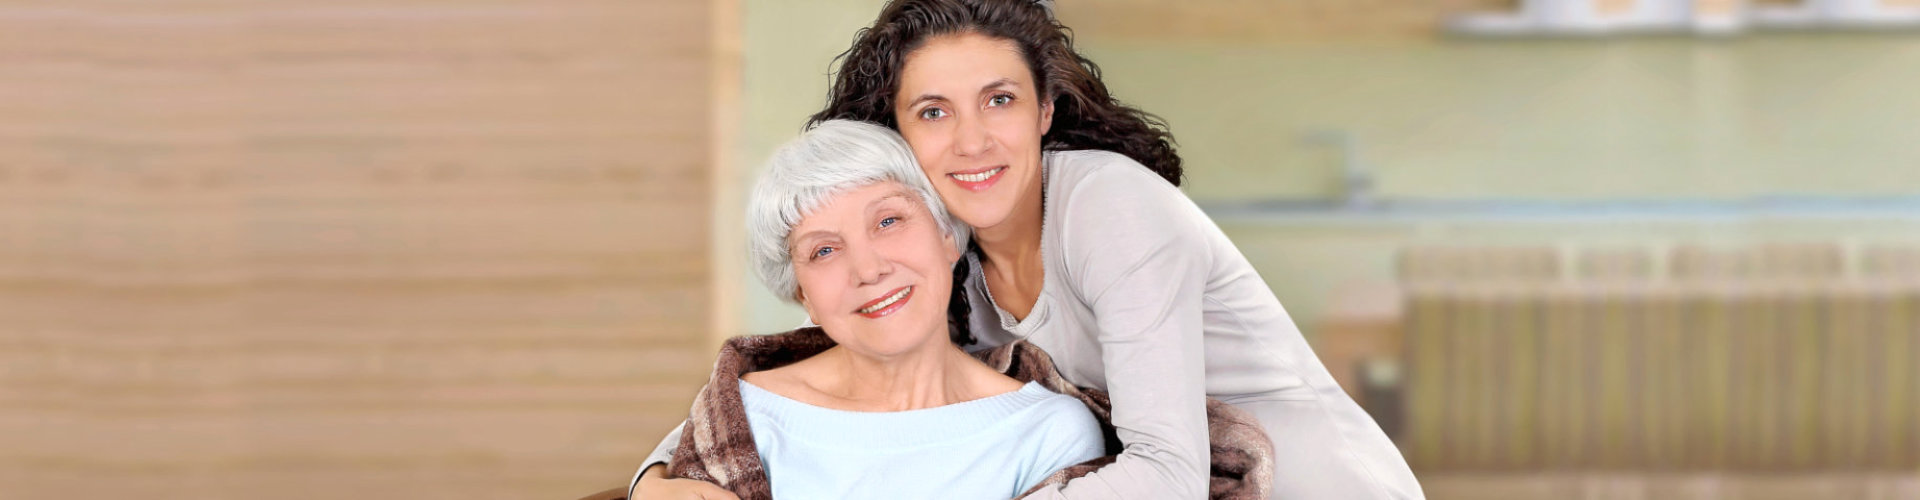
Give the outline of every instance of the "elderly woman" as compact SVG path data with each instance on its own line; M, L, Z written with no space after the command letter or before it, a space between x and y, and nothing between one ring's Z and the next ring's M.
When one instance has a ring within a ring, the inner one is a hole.
M708 482L674 481L661 487L684 491L637 491L640 496L820 498L1013 498L1056 471L1105 454L1102 430L1083 401L1005 375L967 354L951 336L947 320L954 265L965 242L964 228L950 221L903 139L883 126L831 120L777 151L758 184L748 212L750 254L759 276L772 291L801 305L817 327L774 336L737 338L724 349L712 380L703 392L671 468L678 475Z

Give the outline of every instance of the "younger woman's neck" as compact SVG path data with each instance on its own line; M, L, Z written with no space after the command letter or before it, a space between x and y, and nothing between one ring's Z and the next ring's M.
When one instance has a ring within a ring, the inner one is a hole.
M1044 211L1043 184L1036 179L1035 185L1031 187L1031 194L1018 201L1006 220L992 227L975 228L973 238L980 248L985 259L1005 269L1020 269L1039 262L1043 231Z
M998 226L977 230L974 234L974 239L979 246L985 260L1010 267L1022 267L1018 265L1038 258L1042 232L1037 216L1030 224L1011 220Z

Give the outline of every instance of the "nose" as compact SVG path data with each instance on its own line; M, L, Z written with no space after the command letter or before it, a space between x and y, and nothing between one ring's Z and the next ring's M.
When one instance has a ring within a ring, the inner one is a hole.
M851 253L854 276L858 281L857 285L869 285L878 283L889 275L893 270L893 261L869 245L861 245L860 248L851 249Z
M993 146L993 141L985 125L981 119L962 113L963 116L955 116L957 122L954 146L956 154L963 156L975 156L989 151Z

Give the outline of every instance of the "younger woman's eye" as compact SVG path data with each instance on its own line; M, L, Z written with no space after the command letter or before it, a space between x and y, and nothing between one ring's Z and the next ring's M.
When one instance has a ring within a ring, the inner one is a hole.
M926 120L936 120L942 117L946 116L946 112L940 108L925 108L920 114L921 119Z
M1013 100L1013 96L1003 94L1001 95L997 95L989 99L989 106L995 106L993 107L1003 106L1009 103Z

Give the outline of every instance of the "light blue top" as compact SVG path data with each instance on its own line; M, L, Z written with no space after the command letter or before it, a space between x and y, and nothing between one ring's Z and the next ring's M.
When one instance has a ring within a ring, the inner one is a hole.
M1082 402L1031 383L1008 393L940 407L897 412L858 412L829 409L795 401L742 381L739 388L754 440L776 499L922 498L1003 500L1015 497L1057 470L1103 455L1103 440L1095 418Z

